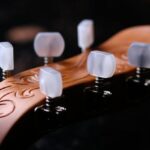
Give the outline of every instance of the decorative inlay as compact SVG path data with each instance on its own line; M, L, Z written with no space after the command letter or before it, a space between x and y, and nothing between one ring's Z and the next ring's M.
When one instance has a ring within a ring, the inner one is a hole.
M10 85L2 88L1 87L0 92L3 93L3 95L6 95L8 91L10 92L14 92L15 97L17 97L23 99L29 98L34 96L34 92L33 92L34 90L39 88L38 83L36 79L37 79L37 76L35 75L24 75L26 76L21 76L18 78L14 78L17 79L13 81L13 80L8 81L8 82Z
M11 112L12 114L15 109L15 105L13 101L11 100L1 100L0 103L0 118L6 117L7 116L11 114Z

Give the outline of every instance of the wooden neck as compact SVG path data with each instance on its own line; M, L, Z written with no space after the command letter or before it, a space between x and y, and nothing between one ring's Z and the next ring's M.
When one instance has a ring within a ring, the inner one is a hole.
M38 82L38 76L40 66L20 73L7 79L0 83L0 141L1 143L11 128L17 121L21 117L27 112L32 109L39 104L44 101L45 96L40 92ZM126 73L133 70L134 68L128 65L127 54L127 50L129 46L133 41L146 42L150 42L150 26L143 26L137 27L127 29L117 34L99 46L98 45L97 49L107 51L112 53L115 55L117 63L117 67L115 75ZM57 63L54 63L47 65L54 68L62 73L63 81L64 88L68 88L76 85L89 82L95 79L88 74L86 68L86 60L88 55L90 51L86 50L85 52L81 54L65 60Z

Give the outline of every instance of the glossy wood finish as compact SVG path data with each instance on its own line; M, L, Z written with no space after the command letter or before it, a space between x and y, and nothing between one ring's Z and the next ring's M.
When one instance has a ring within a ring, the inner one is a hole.
M31 69L11 77L0 83L0 141L1 143L11 128L17 121L17 120L27 112L32 109L36 106L44 101L44 95L40 92L38 84L38 77L39 67L37 68ZM117 64L116 75L128 72L135 69L128 65L127 58L126 53L127 55L127 50L131 42L135 41L146 42L150 42L150 26L143 26L137 27L127 29L117 34L99 46L98 49L111 52L116 56ZM49 66L53 67L61 72L63 77L63 82L64 88L68 88L75 85L89 82L95 79L87 74L86 67L86 60L90 50L88 50L83 53L79 55L57 63L49 64Z

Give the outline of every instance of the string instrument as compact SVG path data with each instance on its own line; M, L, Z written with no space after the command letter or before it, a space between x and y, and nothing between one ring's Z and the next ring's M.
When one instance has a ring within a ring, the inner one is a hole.
M17 122L21 118L28 112L32 110L38 105L44 102L45 96L41 93L39 89L38 78L39 67L37 67L20 73L8 78L0 83L0 143L2 143L11 129ZM149 43L150 41L150 26L138 26L136 27L132 27L124 30L116 34L97 47L96 49L109 52L114 54L116 58L117 66L115 74L116 78L120 75L125 74L134 70L134 68L128 64L127 51L130 44L135 41ZM61 72L63 80L64 91L70 88L91 82L95 79L88 74L86 68L86 63L87 57L90 51L90 49L78 55L68 59L55 63L48 64L48 66L52 67Z

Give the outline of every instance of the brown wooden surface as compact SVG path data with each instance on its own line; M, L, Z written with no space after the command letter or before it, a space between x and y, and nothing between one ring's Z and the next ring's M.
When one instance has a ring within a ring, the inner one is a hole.
M17 121L17 120L27 112L43 101L44 101L44 95L39 91L38 80L38 72L40 67L38 67L18 74L9 78L4 81L0 83L0 143L1 143L11 128ZM116 56L117 64L116 74L121 74L135 69L128 65L127 58L126 53L127 55L127 50L131 42L137 41L144 42L150 42L150 26L141 26L139 27L130 28L120 32L99 46L98 49L108 51L112 53ZM88 82L93 80L93 77L89 76L86 70L86 59L90 50L88 50L83 53L77 56L68 59L58 63L49 64L49 66L53 67L61 72L63 77L63 82L64 88L68 88L75 85Z

